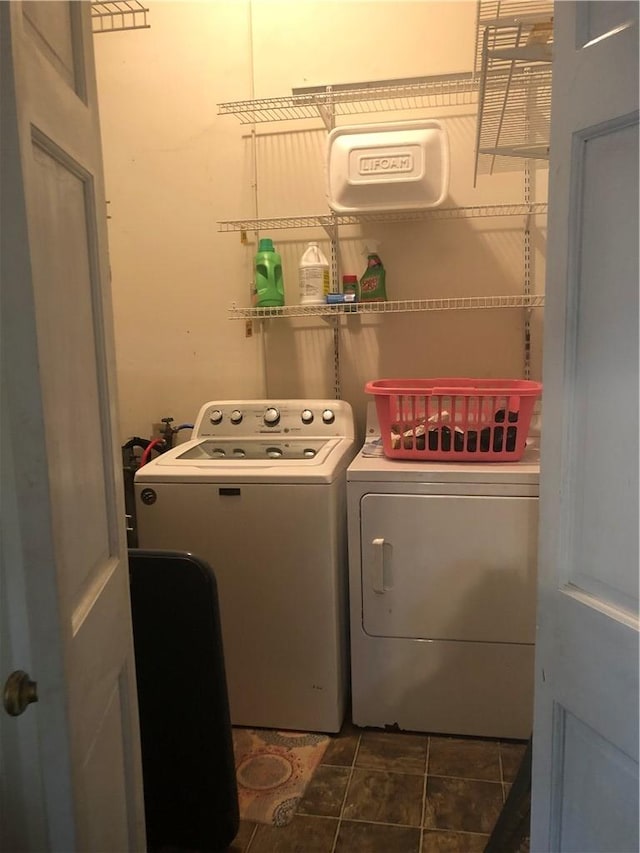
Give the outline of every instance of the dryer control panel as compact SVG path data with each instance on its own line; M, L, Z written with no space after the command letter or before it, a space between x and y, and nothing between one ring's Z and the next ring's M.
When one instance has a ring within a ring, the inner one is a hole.
M214 437L255 438L271 434L286 435L292 437L341 437L353 439L356 433L352 408L346 401L332 399L298 400L264 399L260 400L237 400L211 401L202 406L195 423L193 438Z

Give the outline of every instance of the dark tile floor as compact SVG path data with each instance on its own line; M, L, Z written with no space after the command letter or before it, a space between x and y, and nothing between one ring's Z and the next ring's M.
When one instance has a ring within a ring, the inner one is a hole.
M356 728L347 722L339 735L334 736L290 824L280 828L244 822L228 853L474 853L483 851L516 774L526 743L426 735Z

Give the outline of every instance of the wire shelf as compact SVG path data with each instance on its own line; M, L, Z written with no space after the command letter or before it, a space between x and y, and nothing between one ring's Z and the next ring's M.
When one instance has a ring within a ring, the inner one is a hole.
M147 19L148 9L136 0L107 0L107 2L91 2L91 9L92 31L98 33L150 28Z
M316 316L325 318L329 317L376 314L455 310L539 308L544 307L544 295L530 295L458 297L362 303L341 303L333 305L297 305L263 308L242 308L230 307L229 312L229 319L257 319L307 317Z
M382 222L386 223L415 221L463 219L489 217L506 217L536 215L543 215L547 213L547 203L536 203L532 204L507 204L449 208L439 208L421 211L373 213L356 215L332 214L256 219L230 220L218 222L219 232L255 231L315 227L331 228L338 226Z
M339 86L328 86L285 97L218 103L218 115L236 115L241 124L247 124L298 119L321 118L326 122L327 114L342 116L384 111L467 105L477 101L478 81L471 73L461 73L387 82L383 85L372 83L353 84L349 87Z
M550 131L553 23L553 4L549 2L521 2L505 0L495 1L479 3L478 29L476 51L476 67L480 66L479 99L476 139L476 156L475 175L522 168L522 160L548 160Z
M553 20L553 0L479 0L478 7L474 69L476 75L481 74L482 64L483 40L484 30L490 27L493 31L494 47L505 46L505 44L500 45L501 34L499 32L500 28L522 24L530 27Z
M485 82L481 126L478 143L478 153L548 159L550 126L552 73L549 67L535 69L531 68L513 75L508 71L496 72L487 77Z

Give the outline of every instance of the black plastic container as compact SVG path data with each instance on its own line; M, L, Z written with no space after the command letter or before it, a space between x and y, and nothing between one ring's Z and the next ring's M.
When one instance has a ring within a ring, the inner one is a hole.
M217 590L214 572L208 564L189 553L129 549L130 586L140 720L147 840L147 850L158 851L169 847L182 850L224 851L236 836L240 822Z

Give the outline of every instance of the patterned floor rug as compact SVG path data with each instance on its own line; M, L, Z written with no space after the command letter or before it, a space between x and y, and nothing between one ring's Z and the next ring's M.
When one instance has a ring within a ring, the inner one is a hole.
M298 732L233 728L233 737L240 815L242 820L283 826L289 823L306 788L330 741L328 736Z

